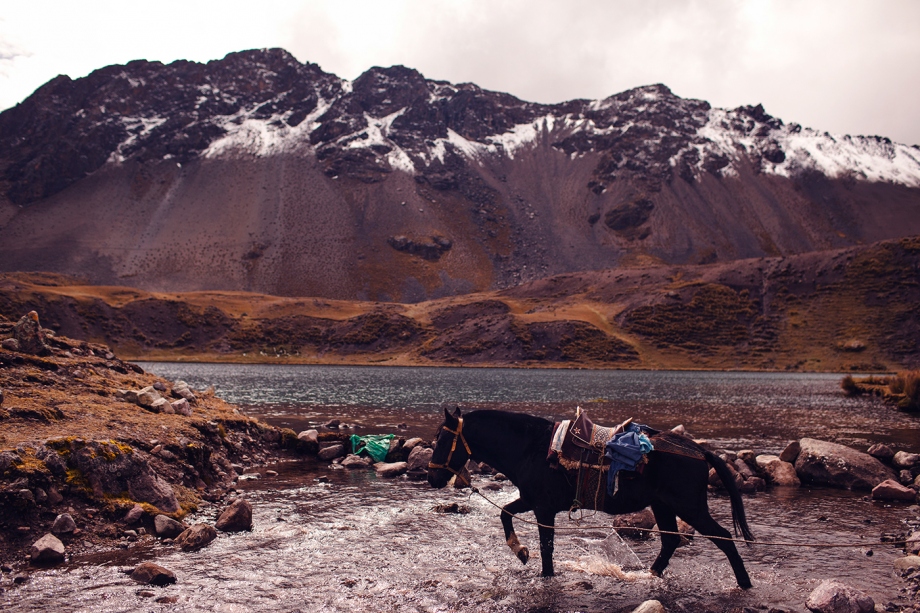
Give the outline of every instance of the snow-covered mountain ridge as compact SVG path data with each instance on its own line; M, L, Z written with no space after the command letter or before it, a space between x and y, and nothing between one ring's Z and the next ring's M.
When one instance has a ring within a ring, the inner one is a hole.
M714 108L704 101L678 98L664 85L643 86L600 100L579 100L553 105L531 103L469 84L456 85L425 79L419 72L402 67L372 68L352 83L324 72L316 65L302 64L282 49L241 52L204 65L184 61L166 65L141 61L104 68L76 82L61 76L45 85L24 102L0 115L0 142L11 156L3 172L8 198L22 205L50 195L107 163L122 163L131 159L176 159L180 164L198 156L265 155L310 150L325 162L328 175L351 174L366 181L381 180L390 170L419 173L444 165L451 154L476 162L493 155L510 157L542 140L571 157L594 153L600 156L590 187L599 193L622 175L638 176L651 185L677 177L697 181L702 173L736 176L739 164L751 164L757 171L791 178L807 171L859 180L888 182L920 188L920 149L881 137L839 136L783 122L766 114L761 106L730 110Z

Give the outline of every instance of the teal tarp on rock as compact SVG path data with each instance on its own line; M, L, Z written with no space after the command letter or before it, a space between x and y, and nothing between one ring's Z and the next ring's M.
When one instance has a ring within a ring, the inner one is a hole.
M396 436L392 434L385 435L369 435L365 436L353 435L350 437L353 453L357 454L361 451L366 451L371 458L376 462L384 462L389 451L391 442Z

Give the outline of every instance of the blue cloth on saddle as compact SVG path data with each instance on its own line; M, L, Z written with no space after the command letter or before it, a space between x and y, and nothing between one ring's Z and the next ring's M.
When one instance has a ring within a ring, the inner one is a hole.
M644 455L653 450L653 446L649 438L641 432L643 426L636 424L630 424L625 431L614 436L605 446L605 457L611 461L608 474L607 491L609 495L614 495L616 491L616 475L621 470L635 470Z

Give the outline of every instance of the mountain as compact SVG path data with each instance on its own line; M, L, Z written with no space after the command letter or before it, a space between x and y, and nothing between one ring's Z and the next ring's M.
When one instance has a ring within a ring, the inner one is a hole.
M75 273L96 284L127 285L153 291L244 290L278 295L409 302L511 287L562 273L643 266L702 264L807 253L920 234L920 149L877 137L831 135L770 117L760 105L727 110L676 96L663 84L640 87L600 100L577 100L551 105L531 103L472 85L429 80L408 67L373 68L349 82L278 49L239 52L210 63L138 61L104 68L76 81L61 75L0 116L0 270Z

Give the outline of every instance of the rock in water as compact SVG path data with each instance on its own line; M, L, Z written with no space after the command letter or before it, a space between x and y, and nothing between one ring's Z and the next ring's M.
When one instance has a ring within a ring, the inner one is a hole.
M336 444L320 449L318 453L318 458L321 460L328 461L346 455L345 445L340 444Z
M838 581L832 580L825 580L811 593L806 602L806 606L815 613L872 613L875 608L874 600L864 593Z
M851 489L870 490L885 479L897 480L897 476L892 469L888 468L875 458L865 453L859 452L842 445L803 437L800 442L801 450L795 462L795 469L802 482Z
M144 562L135 568L130 575L131 579L139 583L160 586L170 585L176 583L177 579L175 574L171 571L163 567L151 562Z
M161 514L154 517L154 530L157 537L164 538L176 538L188 529L188 525Z
M763 454L756 457L755 461L758 468L764 472L770 482L775 485L796 487L800 486L800 481L798 477L794 466L790 463L782 460L781 458L774 455Z
M408 464L405 462L397 462L393 463L379 463L374 466L377 475L383 478L395 478L405 473L408 468Z
M911 502L917 500L917 492L892 480L886 480L872 489L871 496L873 500L901 500Z
M72 517L68 512L57 516L51 528L51 532L56 535L73 533L76 528L76 525Z
M207 524L200 523L192 526L183 532L176 538L175 543L184 551L193 551L204 547L217 538L217 532L215 528Z
M231 532L248 531L252 529L252 506L248 501L241 499L235 499L220 515L216 523L216 529L225 532Z
M64 561L64 557L65 549L63 543L54 535L49 533L42 537L32 545L30 553L30 558L33 564L56 564Z
M632 613L666 613L666 610L659 600L648 600L639 605Z

